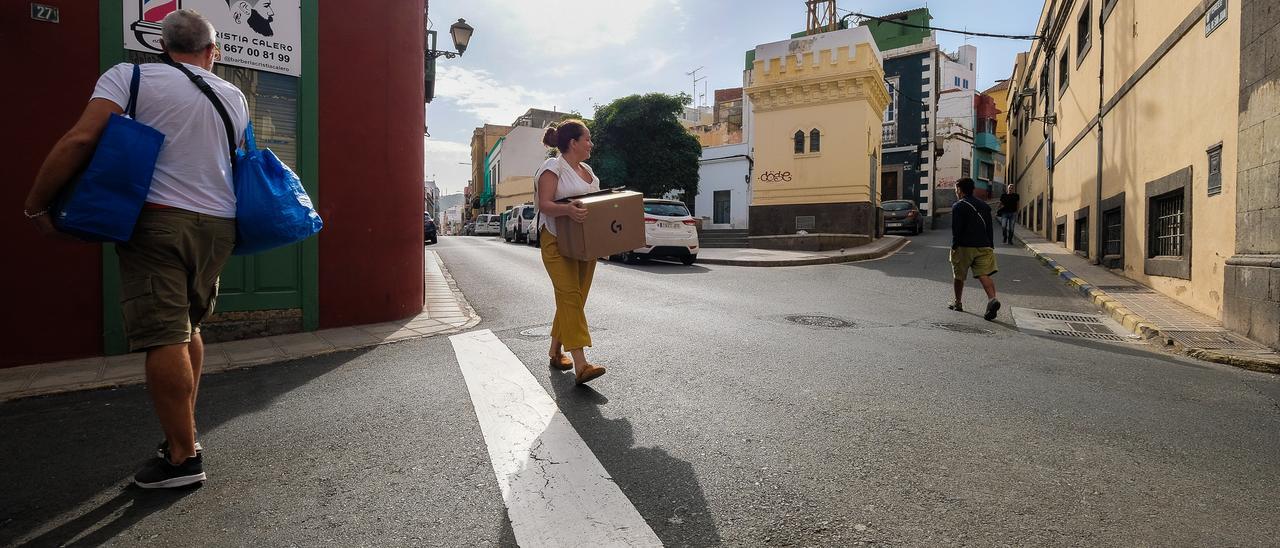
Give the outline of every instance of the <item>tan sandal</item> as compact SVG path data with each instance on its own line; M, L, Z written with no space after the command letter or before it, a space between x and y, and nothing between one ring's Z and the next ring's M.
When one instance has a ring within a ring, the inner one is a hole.
M550 357L549 362L549 367L561 370L568 370L573 369L573 364L571 359L567 355L561 354L555 357Z
M576 383L579 384L584 384L605 374L606 370L604 367L591 364L587 364L583 370L575 373Z

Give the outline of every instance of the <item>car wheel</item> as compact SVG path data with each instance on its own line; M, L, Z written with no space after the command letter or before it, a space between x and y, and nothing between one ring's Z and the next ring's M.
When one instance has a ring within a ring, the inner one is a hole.
M696 260L696 255L690 255L688 256L681 257L681 262L685 265L693 265Z

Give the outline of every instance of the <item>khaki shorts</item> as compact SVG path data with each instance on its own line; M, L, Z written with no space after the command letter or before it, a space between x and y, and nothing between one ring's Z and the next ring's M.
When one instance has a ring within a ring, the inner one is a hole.
M215 217L174 208L142 210L131 240L116 247L119 256L121 280L121 302L125 330L131 352L160 346L190 342L193 333L198 333L200 324L212 314L216 301L219 274L230 256L235 240L235 220Z
M966 272L972 270L974 278L993 275L998 271L993 248L987 247L959 247L951 250L950 259L953 269L954 280L965 280Z

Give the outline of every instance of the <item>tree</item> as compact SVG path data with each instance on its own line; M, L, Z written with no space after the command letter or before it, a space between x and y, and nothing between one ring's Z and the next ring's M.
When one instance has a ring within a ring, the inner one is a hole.
M588 123L595 146L590 163L605 187L625 186L649 197L659 198L673 190L683 191L682 199L691 200L697 194L698 173L701 145L678 121L678 115L692 99L686 94L672 95L659 93L623 97L596 109L594 119Z

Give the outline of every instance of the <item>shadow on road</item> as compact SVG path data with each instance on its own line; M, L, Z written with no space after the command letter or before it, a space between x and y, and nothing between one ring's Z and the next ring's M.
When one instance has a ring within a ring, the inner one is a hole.
M162 510L195 490L152 490L121 488L145 462L163 437L143 385L74 393L14 401L0 405L0 428L6 445L0 456L0 547L24 541L31 545L102 544L152 513ZM319 361L298 361L269 365L269 376L260 369L211 374L202 377L197 414L198 429L206 433L237 417L266 409L279 397L369 352L369 348L336 354ZM25 538L53 524L53 528L33 538Z
M692 465L669 455L666 451L656 447L634 447L633 427L628 419L611 419L603 416L600 407L608 403L608 398L591 387L576 385L571 374L552 375L551 381L559 408L664 544L671 546L714 546L722 542Z

